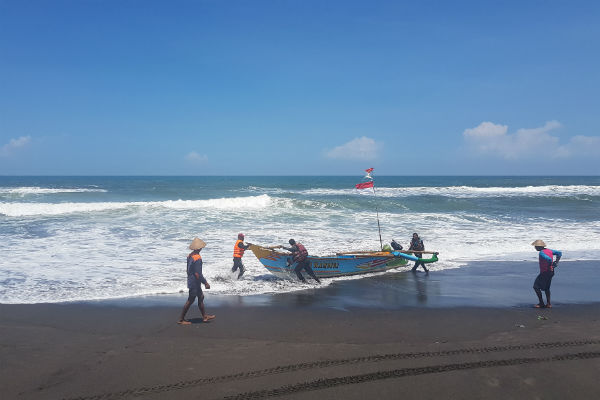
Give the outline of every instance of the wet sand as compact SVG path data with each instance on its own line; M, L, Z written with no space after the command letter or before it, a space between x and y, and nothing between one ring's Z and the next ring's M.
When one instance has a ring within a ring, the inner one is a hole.
M185 399L260 398L282 396L286 398L495 398L598 398L600 391L596 376L600 368L600 304L568 305L545 310L529 308L406 308L397 310L304 308L296 307L212 307L209 302L206 307L218 317L213 323L200 323L198 309L191 310L192 326L180 326L175 323L180 307L133 307L81 304L47 305L0 305L1 365L1 392L6 399L111 398Z
M218 316L212 323L201 323L199 310L194 306L187 315L195 323L184 327L176 324L186 294L81 303L25 305L0 305L0 392L5 399L211 399L234 398L245 399L275 397L292 398L405 398L414 399L479 398L504 399L600 398L597 374L600 369L600 303L597 292L600 276L597 262L562 263L553 283L553 309L532 309L535 298L531 285L536 274L533 263L480 263L460 269L415 274L408 272L340 282L325 287L284 294L252 296L214 296L207 293L207 311Z

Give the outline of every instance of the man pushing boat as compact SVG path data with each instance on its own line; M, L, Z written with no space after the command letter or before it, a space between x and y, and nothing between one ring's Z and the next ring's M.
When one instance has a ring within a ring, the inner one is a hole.
M301 273L302 269L306 270L306 271L317 283L321 283L319 279L315 274L310 265L308 258L308 253L305 247L300 243L296 242L293 238L289 240L290 247L279 246L279 247L291 252L293 262L297 264L294 270L300 281L306 284L306 280Z
M245 268L242 262L242 258L246 249L251 245L247 244L244 244L244 239L245 237L243 233L239 233L238 238L234 245L233 256L233 266L231 271L234 272L239 269L237 280L241 278L245 271Z

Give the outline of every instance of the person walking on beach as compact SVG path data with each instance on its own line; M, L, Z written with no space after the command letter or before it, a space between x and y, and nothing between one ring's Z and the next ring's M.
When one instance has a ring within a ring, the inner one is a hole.
M206 243L200 239L195 237L189 247L192 251L187 258L187 284L189 291L188 298L183 308L178 324L185 325L191 324L191 322L185 319L185 317L190 307L194 302L197 297L198 299L198 306L202 315L203 322L207 322L215 318L215 315L210 315L206 314L203 300L205 299L202 291L201 284L204 284L206 289L210 289L210 285L204 277L202 273L202 259L200 252L206 245Z
M425 249L424 244L417 233L413 233L412 239L410 245L409 250L418 251L424 251ZM420 261L416 261L411 271L415 273L419 265L421 265L425 271L425 272L429 272L424 263ZM422 253L413 253L415 257L422 258Z
M540 272L534 282L533 288L538 298L539 302L534 306L537 308L551 308L550 289L552 279L554 275L554 270L558 265L559 261L562 256L562 251L547 249L545 243L541 240L535 240L532 244L539 253L539 264ZM541 291L544 290L546 297L546 304L544 304ZM556 260L554 262L554 256L556 256Z
M245 250L251 245L248 244L244 244L244 236L243 232L238 234L238 239L235 243L233 253L233 262L232 273L239 269L239 273L237 279L241 278L245 271L245 268L242 262L242 258Z
M293 261L297 263L297 265L294 270L300 281L306 283L305 279L301 273L302 269L306 270L306 271L317 283L321 283L319 279L315 274L310 265L308 258L308 253L305 247L301 243L297 242L293 239L289 239L289 244L292 246L289 248L281 246L284 249L291 252Z

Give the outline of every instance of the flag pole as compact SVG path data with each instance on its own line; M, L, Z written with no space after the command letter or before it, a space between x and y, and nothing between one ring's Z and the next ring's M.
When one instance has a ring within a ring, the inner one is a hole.
M381 234L380 224L378 212L377 202L376 197L375 187L373 184L373 190L375 198L375 204L377 219L379 235L380 243L381 250L383 251L382 237Z

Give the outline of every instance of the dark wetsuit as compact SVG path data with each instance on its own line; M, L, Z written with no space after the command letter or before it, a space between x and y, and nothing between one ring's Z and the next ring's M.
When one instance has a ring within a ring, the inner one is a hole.
M292 252L293 260L295 262L297 262L297 266L293 269L300 281L305 283L306 281L304 277L302 276L301 271L304 269L316 282L320 283L319 278L315 274L311 267L307 256L302 256L297 245L294 245L290 248L283 247L288 251Z
M420 238L413 238L410 245L409 250L425 250L425 248L423 242ZM421 265L426 272L428 271L424 263L420 261L416 261L412 269L412 271L416 271L419 265ZM422 253L413 253L415 257L422 258Z
M187 284L189 291L188 301L193 302L197 296L200 302L204 297L202 292L201 283L206 285L207 282L202 273L202 259L199 254L191 253L187 258ZM199 278L196 277L196 272L199 276Z

